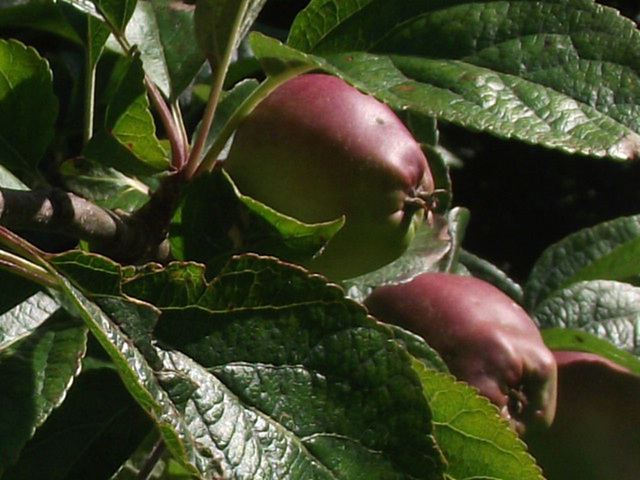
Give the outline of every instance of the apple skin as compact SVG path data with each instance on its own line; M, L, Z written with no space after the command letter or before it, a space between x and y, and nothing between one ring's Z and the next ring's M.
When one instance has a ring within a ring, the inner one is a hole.
M628 370L600 356L590 353L557 350L554 354L558 365L558 401L555 421L549 430L527 438L529 449L538 462L548 480L640 480L640 377Z
M290 80L278 87L253 110L237 129L228 156L223 165L241 192L287 215L306 223L328 222L345 216L345 225L330 241L320 255L313 259L307 266L336 280L352 277L372 271L394 260L403 253L412 241L417 223L422 222L425 203L419 198L428 197L433 191L433 181L426 158L419 144L391 109L373 97L365 94L334 76L323 74L305 74Z
M372 315L383 322L399 325L423 337L441 356L453 375L473 386L499 408L501 415L508 420L515 431L522 435L531 431L547 428L553 421L556 397L556 363L551 351L545 346L538 329L526 312L508 296L493 285L476 278L443 273L424 273L407 282L375 288L364 302Z

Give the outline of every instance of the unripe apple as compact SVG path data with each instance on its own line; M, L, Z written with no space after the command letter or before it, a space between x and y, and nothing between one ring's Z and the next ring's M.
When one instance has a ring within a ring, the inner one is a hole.
M276 89L253 110L238 128L224 166L241 192L287 215L306 223L321 223L345 217L345 225L329 242L324 250L307 266L334 279L348 278L374 270L392 261L401 255L412 241L416 225L423 217L423 211L433 191L433 180L424 154L419 144L390 108L373 97L365 94L336 77L324 74L306 74L287 81Z
M536 458L548 480L640 480L640 377L628 370L598 355L583 352L557 351L555 355L558 366L558 401L555 421L549 430L527 438L530 451Z
M376 288L364 302L372 315L384 322L399 325L423 337L441 356L453 375L473 386L499 408L501 413L518 433L547 427L553 420L556 396L556 367L553 355L543 342L539 330L525 311L507 295L491 284L476 278L443 273L424 273L405 283Z

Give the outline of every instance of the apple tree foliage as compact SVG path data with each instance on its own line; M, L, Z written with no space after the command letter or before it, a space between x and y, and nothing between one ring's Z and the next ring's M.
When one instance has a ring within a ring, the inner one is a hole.
M472 274L489 280L527 307L550 347L596 352L640 374L640 216L623 216L573 233L544 251L523 283L464 248L464 233L473 211L456 205L450 173L453 155L440 142L440 127L447 125L605 162L629 162L640 155L640 33L633 22L612 8L587 0L310 0L285 31L260 17L267 0L6 0L0 3L0 275L0 473L3 478L186 479L461 479L543 480L535 460L488 401L450 375L438 355L421 338L374 320L360 302L374 286L429 271ZM433 225L423 227L405 255L380 270L338 283L297 266L315 255L341 226L341 221L305 225L241 194L218 164L237 125L269 92L288 79L312 70L333 74L386 103L399 114L426 151L436 181L438 204ZM295 2L269 1L276 10Z

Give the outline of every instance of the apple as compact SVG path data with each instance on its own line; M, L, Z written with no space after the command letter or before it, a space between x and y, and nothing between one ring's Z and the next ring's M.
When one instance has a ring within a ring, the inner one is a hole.
M383 322L399 325L421 336L439 353L453 375L473 386L499 408L501 414L519 434L548 427L554 418L556 393L556 366L554 357L543 341L537 327L523 308L495 286L477 278L443 273L424 273L404 283L377 287L364 302L372 315Z
M639 480L640 473L640 376L596 354L570 351L554 351L558 367L558 401L555 421L549 430L527 438L530 452L537 458L547 480Z
M334 76L323 74L305 74L287 81L277 88L254 109L238 127L228 155L223 165L241 192L287 215L306 223L321 223L345 217L345 225L307 266L334 279L344 279L375 270L399 257L411 243L417 224L422 221L434 188L427 160L420 146L402 122L388 106Z

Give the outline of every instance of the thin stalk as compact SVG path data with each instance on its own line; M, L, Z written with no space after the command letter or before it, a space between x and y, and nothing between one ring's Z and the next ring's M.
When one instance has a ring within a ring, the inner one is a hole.
M203 117L201 126L195 139L185 170L186 178L189 179L196 173L215 114L222 92L224 83L235 47L237 42L242 20L246 13L249 4L249 0L242 0L242 4L238 10L232 29L233 34L229 38L223 55L214 72L209 96ZM213 62L209 59L210 64L214 67Z
M155 444L151 453L140 470L137 476L137 480L148 480L158 462L162 457L166 450L166 445L163 439L159 439L157 443Z
M26 261L45 269L48 267L48 263L44 259L44 252L41 251L36 247L4 226L0 226L0 244L1 244L22 256L18 258L26 258Z
M9 252L0 250L0 268L9 272L20 276L26 279L34 282L44 287L55 289L59 288L56 281L47 270L23 258Z
M91 55L87 46L86 60L85 89L84 119L83 136L83 144L86 145L93 136L94 113L95 107L96 77L96 70L97 64L91 65Z
M305 65L300 67L288 70L277 76L270 76L263 82L248 96L234 113L224 126L220 133L211 146L195 173L196 176L213 169L219 157L227 142L242 120L270 93L283 83L288 80L316 67Z
M182 163L178 169L183 168L186 163L189 153L189 138L186 129L184 121L178 99L176 99L171 105L171 112L174 124L177 129L177 134L179 134L182 147L183 155L181 159Z
M172 112L160 91L153 81L145 73L145 83L149 97L156 110L165 129L172 151L172 163L173 167L179 170L184 166L187 156L187 145L181 132L185 127L179 126L175 123L175 118Z

